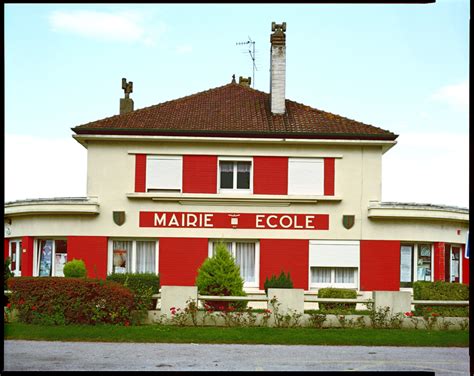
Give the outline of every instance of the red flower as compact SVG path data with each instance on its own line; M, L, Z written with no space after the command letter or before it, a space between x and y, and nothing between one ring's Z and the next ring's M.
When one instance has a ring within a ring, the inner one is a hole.
M8 303L6 307L9 309L11 308L11 303Z
M438 313L432 313L433 318L434 317L439 316L441 315Z
M32 306L31 309L34 311L37 309L36 306Z
M272 313L271 312L271 310L267 309L266 308L264 312L268 314Z
M414 315L413 312L407 312L406 311L405 316L410 317L412 317Z
M176 310L176 308L175 307L171 307L170 310Z
M18 303L20 305L24 304L24 300L22 299L20 299Z
M427 311L431 311L433 309L431 307L427 307L426 309Z
M233 311L236 309L234 307L230 306L229 309L229 311Z
M130 322L129 321L125 321L124 324L124 326L129 326L130 324Z

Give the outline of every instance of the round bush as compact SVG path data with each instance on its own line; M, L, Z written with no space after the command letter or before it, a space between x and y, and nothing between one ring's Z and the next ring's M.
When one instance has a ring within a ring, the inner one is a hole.
M79 259L74 259L71 261L67 262L64 266L63 272L65 277L75 278L86 277L87 273L87 272L84 261Z

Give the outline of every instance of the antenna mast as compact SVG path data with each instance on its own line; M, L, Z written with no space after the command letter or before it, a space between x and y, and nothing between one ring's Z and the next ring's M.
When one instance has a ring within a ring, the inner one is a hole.
M237 42L236 45L249 45L249 49L248 52L252 60L253 66L252 86L254 89L255 81L255 70L258 70L255 63L255 41L252 41L249 35L248 40L249 41L243 42ZM253 47L251 48L250 49L250 44Z

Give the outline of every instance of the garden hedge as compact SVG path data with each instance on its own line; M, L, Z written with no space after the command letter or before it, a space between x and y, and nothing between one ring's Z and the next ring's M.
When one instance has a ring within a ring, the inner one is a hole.
M429 282L423 281L418 281L413 283L413 294L414 300L451 300L455 301L460 300L469 300L469 286L464 284L444 282L444 281ZM467 317L469 314L469 308L457 306L415 305L415 315L420 315L436 313L446 317Z
M104 323L129 325L132 319L132 311L134 307L134 298L132 293L118 283L94 279L76 278L42 277L15 277L9 279L8 285L12 293L10 300L13 309L18 309L18 318L20 322L38 324L93 324Z
M268 288L285 288L292 289L293 287L293 283L290 276L290 273L286 274L282 271L278 277L276 275L272 275L270 279L267 277L264 283L264 287L266 295L268 292Z
M357 299L357 292L351 289L337 288L320 288L317 294L319 298L329 298L352 299ZM336 310L341 313L345 311L353 311L356 307L356 303L319 303L320 310L323 311Z

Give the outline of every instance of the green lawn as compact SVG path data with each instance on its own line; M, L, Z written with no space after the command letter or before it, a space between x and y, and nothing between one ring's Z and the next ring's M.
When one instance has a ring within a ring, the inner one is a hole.
M118 342L179 343L223 343L246 344L322 345L396 346L468 347L469 332L456 330L446 331L435 331L408 329L333 329L287 328L249 327L238 328L220 327L182 327L155 325L132 326L128 327L107 325L89 326L70 325L66 326L45 326L16 323L9 323L4 325L4 339L65 341Z

